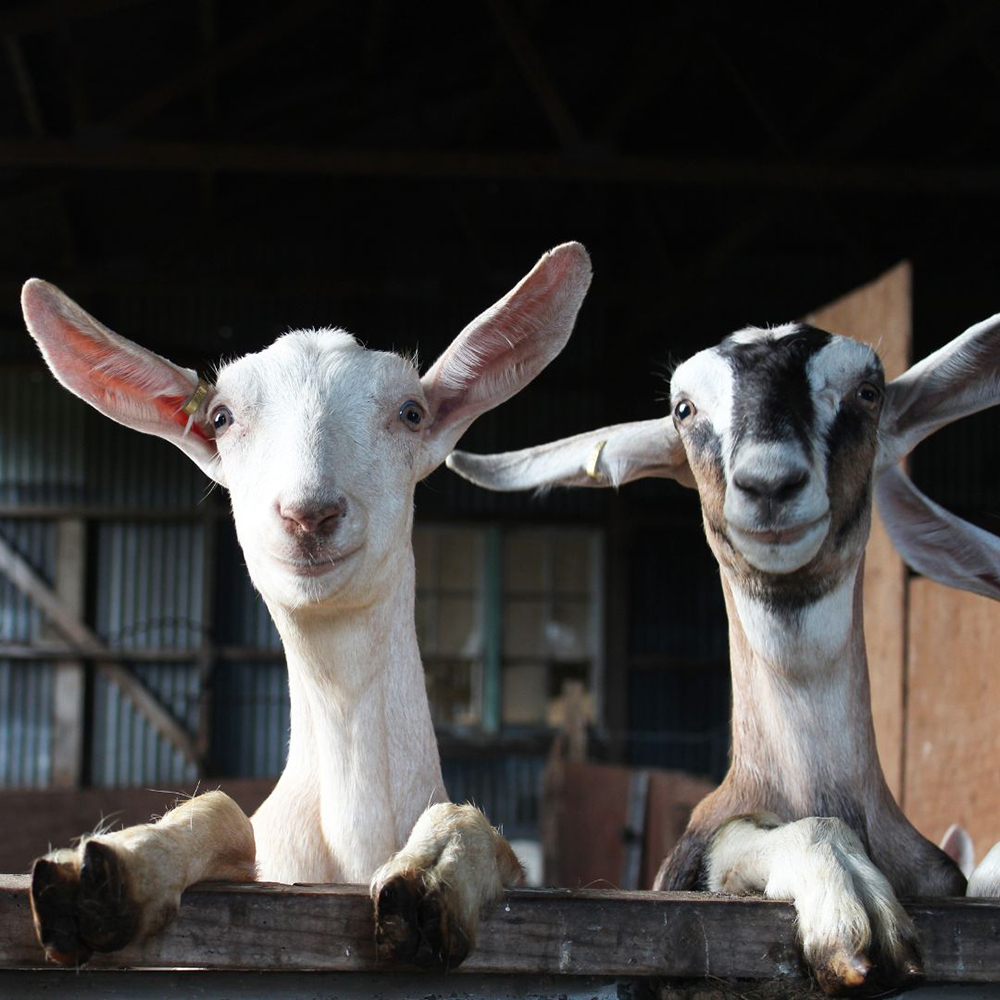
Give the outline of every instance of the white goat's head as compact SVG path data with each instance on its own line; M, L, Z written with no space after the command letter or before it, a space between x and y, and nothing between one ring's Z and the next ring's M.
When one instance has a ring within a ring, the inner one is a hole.
M297 331L281 337L267 349L224 365L212 387L199 382L196 372L179 367L107 330L54 287L34 278L25 285L22 298L26 322L60 383L116 421L172 441L230 493L237 530L253 582L270 603L289 609L328 603L368 604L398 576L399 560L408 557L415 483L437 468L477 416L507 399L535 377L566 343L591 278L589 258L580 244L565 244L548 253L511 292L467 326L422 379L411 362L395 354L367 350L341 330Z
M1000 402L1000 315L973 328L887 386L876 352L856 341L801 324L741 331L679 365L671 378L671 417L620 425L506 455L478 456L457 452L448 458L448 466L472 481L492 489L526 489L558 485L615 486L646 476L672 478L699 491L708 539L720 563L740 589L780 606L810 603L840 583L861 557L869 529L873 480L892 469L893 483L902 475L892 468L924 437L953 419ZM905 556L926 549L904 526L909 517L903 503L886 494L887 520ZM930 559L921 569L944 580ZM956 570L945 582L967 587Z

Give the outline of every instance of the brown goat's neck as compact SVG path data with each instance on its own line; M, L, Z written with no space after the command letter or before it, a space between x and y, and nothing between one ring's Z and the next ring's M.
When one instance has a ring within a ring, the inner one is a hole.
M798 610L777 609L744 593L723 573L724 592L728 611L733 697L732 762L727 782L739 798L759 801L762 796L773 810L788 817L849 811L882 798L886 791L875 743L863 629L862 594L863 560L859 560L838 587L817 601Z

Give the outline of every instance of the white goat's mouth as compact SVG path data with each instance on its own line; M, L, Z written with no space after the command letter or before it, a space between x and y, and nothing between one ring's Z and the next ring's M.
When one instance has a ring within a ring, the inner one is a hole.
M291 559L275 556L276 560L297 576L312 578L320 577L333 572L358 552L363 547L360 545L343 552L331 553L327 555L306 559Z
M820 516L806 523L761 531L750 531L727 521L727 528L732 542L751 566L767 572L791 572L807 564L819 551L828 533L831 517L829 509Z

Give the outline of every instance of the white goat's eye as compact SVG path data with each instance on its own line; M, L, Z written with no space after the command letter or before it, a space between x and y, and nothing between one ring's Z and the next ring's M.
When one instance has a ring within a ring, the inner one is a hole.
M877 386L869 382L863 382L858 387L856 391L856 397L859 403L867 409L874 412L878 407L882 397L882 392Z
M676 405L674 409L674 417L679 423L683 423L687 421L695 415L697 411L694 405L688 399L681 399Z
M410 430L418 430L423 420L423 412L419 404L412 400L408 400L401 407L399 413L399 418Z
M230 409L224 405L220 405L213 410L211 416L211 421L216 433L217 437L227 429L234 422L232 413Z

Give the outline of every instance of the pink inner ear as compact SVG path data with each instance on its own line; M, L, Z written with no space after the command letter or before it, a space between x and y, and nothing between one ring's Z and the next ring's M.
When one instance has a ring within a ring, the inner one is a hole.
M528 275L507 295L466 327L425 376L424 385L437 422L443 422L456 411L466 410L472 417L508 398L534 378L559 352L567 340L591 278L590 259L580 244L564 244L545 255Z
M188 428L189 416L182 410L196 387L183 372L162 358L106 331L82 311L80 319L66 315L70 303L56 299L48 292L35 288L25 299L25 310L30 327L57 377L73 391L111 417L127 424L129 416L138 417L146 430L154 430L154 425L165 422L183 431ZM198 420L190 422L190 432L205 441L211 440ZM174 433L161 426L159 432Z

